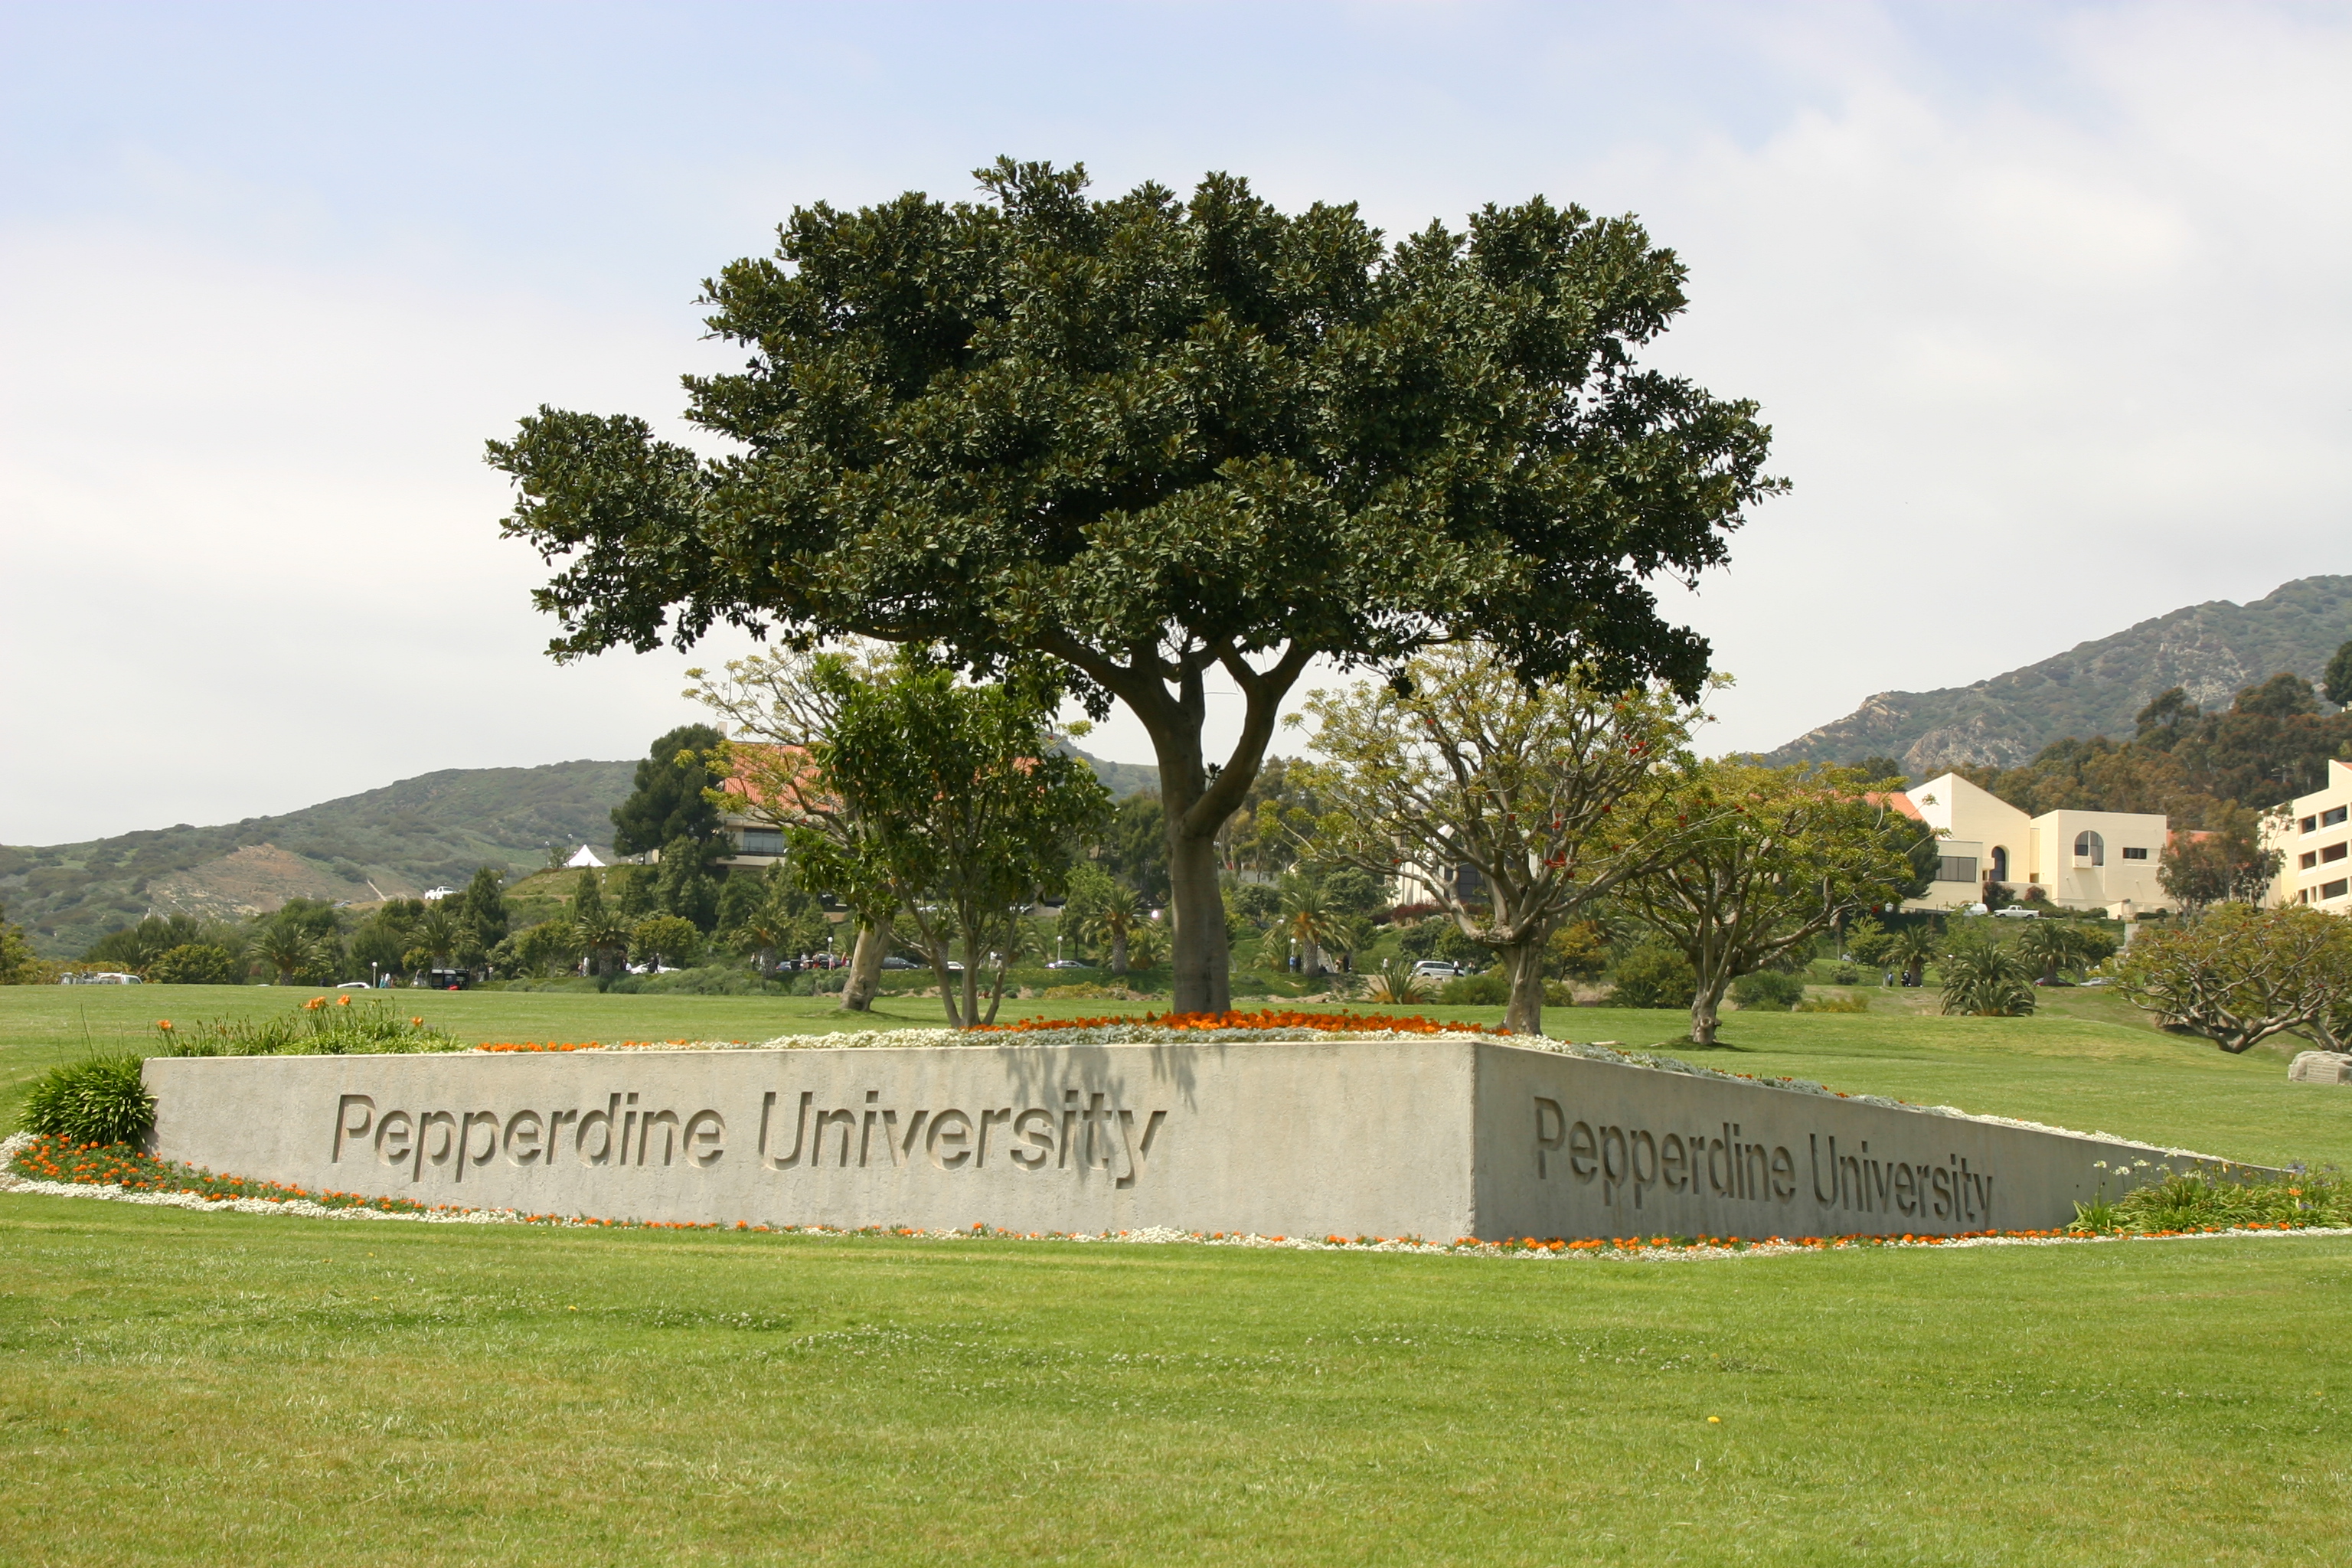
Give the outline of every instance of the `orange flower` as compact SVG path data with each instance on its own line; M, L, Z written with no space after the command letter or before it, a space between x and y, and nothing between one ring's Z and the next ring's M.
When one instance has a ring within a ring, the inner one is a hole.
M167 1033L171 1032L174 1026L170 1019L163 1019L156 1021L154 1027L160 1031Z
M321 997L314 997L302 1004L304 1010L316 1010L323 1005L325 999Z
M352 999L347 993L337 997L337 1005L346 1007L351 1006Z

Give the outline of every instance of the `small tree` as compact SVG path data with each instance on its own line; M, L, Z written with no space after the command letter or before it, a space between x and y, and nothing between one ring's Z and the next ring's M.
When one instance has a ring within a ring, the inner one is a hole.
M2179 833L2165 852L2158 874L2159 884L2189 915L2223 901L2256 903L2267 893L2284 861L2284 850L2264 846L2262 814L2231 805L2217 813L2212 829Z
M2208 1037L2225 1052L2240 1055L2264 1040L2291 1031L2326 1030L2331 1017L2352 994L2352 922L2300 905L2267 910L2232 901L2167 929L2142 927L2114 968L2120 992L2167 1025Z
M609 976L624 957L634 922L604 902L596 871L583 868L575 887L571 914L573 934L592 969L601 977Z
M638 922L630 932L630 947L635 962L651 966L689 967L700 957L702 934L693 922L676 914L655 915Z
M856 814L862 835L852 844L804 825L786 828L787 841L807 874L841 886L890 889L915 927L936 975L950 1025L961 1027L994 1019L1015 944L1013 924L1043 894L1062 890L1078 836L1101 821L1109 797L1087 763L1055 750L1049 722L1058 694L1031 668L999 685L970 686L912 656L904 656L887 683L848 680L839 689L833 733L809 749L819 788ZM985 1017L979 1011L982 971L993 971ZM963 948L961 975L948 968L953 940Z
M815 761L815 750L834 733L843 700L860 686L886 683L892 676L888 660L867 647L819 651L787 650L730 661L719 675L698 668L687 672L698 684L687 692L726 719L735 733L720 749L725 780L710 793L711 801L790 834L825 842L833 852L814 863L804 855L786 861L784 874L806 892L832 894L847 903L855 921L854 944L838 1005L844 1012L869 1011L887 952L902 891L887 882L852 879L885 863L877 851L879 827L864 816L857 804L828 786ZM830 884L811 882L811 865L821 864Z
M1887 829L1893 811L1874 782L1846 768L1775 769L1721 761L1687 769L1674 785L1670 810L1687 827L1668 864L1625 885L1620 901L1689 961L1696 979L1689 1038L1699 1046L1715 1044L1722 998L1734 980L1805 945L1843 910L1892 902L1913 872L1908 855Z
M1306 856L1412 884L1469 938L1501 960L1511 988L1505 1026L1521 1033L1541 1033L1543 947L1554 929L1619 886L1664 864L1690 824L1666 806L1665 770L1681 757L1698 713L1666 689L1604 690L1580 673L1528 685L1493 649L1469 645L1423 654L1395 683L1312 693L1307 706L1319 721L1312 744L1323 760L1304 771L1325 807Z

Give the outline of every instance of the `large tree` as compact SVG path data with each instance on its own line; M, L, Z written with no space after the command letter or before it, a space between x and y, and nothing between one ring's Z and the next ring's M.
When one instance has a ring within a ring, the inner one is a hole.
M2352 1003L2352 923L2302 905L2265 910L2242 902L2227 902L2168 928L2140 926L2114 967L2120 993L2169 1026L2205 1036L2226 1053L2240 1054L2279 1034L2308 1030L2330 1044L2338 1037L2331 1025Z
M1662 620L1648 582L1719 564L1744 509L1777 486L1762 474L1769 437L1754 410L1635 362L1685 305L1683 264L1634 223L1532 200L1389 244L1348 205L1280 213L1234 176L1211 174L1186 202L1156 184L1097 202L1082 171L1003 160L978 174L988 200L948 205L917 193L850 213L822 205L793 213L773 258L736 260L705 286L710 331L751 351L741 373L688 378L690 422L726 443L712 458L656 437L644 419L541 409L488 454L520 492L505 529L562 566L535 599L562 624L556 657L694 642L719 621L800 639L852 634L933 647L983 677L1030 653L1055 658L1091 713L1126 703L1155 744L1171 887L1176 1007L1219 1010L1229 1003L1228 955L1213 839L1256 775L1281 703L1313 658L1390 668L1426 644L1479 632L1529 679L1588 664L1612 688L1656 677L1694 694L1708 668L1706 639ZM1234 744L1220 762L1202 742L1211 678L1231 681L1244 703Z
M1664 861L1690 828L1669 804L1669 784L1699 714L1667 689L1600 689L1578 675L1525 685L1490 648L1467 645L1432 651L1411 661L1398 681L1312 694L1317 763L1298 769L1326 809L1305 852L1309 861L1347 865L1409 886L1402 900L1434 902L1465 935L1500 959L1511 984L1506 1026L1540 1035L1545 943L1557 927Z
M720 827L718 809L706 797L706 792L722 781L711 760L723 738L711 725L694 724L677 727L655 740L646 757L636 764L632 794L610 814L614 826L614 849L625 856L661 850L670 859L671 846L683 839L704 859Z

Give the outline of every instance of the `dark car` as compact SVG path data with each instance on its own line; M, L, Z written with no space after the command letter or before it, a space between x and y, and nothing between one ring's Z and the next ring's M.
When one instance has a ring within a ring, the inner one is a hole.
M882 962L881 968L887 970L913 970L925 967L913 960L900 955L887 956Z

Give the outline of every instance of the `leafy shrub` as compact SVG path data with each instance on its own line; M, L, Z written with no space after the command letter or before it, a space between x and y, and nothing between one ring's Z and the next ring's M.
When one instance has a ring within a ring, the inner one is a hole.
M785 985L768 984L751 969L732 964L711 964L657 974L625 974L614 978L604 989L614 994L680 994L743 995L770 994L789 990Z
M1614 985L1606 1001L1610 1006L1646 1008L1685 1008L1692 1005L1697 986L1695 970L1681 952L1660 943L1646 943L1633 950L1617 964Z
M1852 985L1857 984L1861 977L1859 969L1853 963L1842 962L1835 966L1832 973L1832 984L1843 985Z
M1733 983L1731 995L1741 1010L1788 1011L1804 999L1805 988L1801 976L1775 970L1763 970L1738 976Z
M1508 1004L1510 988L1507 977L1497 970L1482 973L1457 977L1445 983L1439 990L1436 1000L1442 1004L1462 1005L1493 1005Z
M149 983L169 984L234 984L243 979L242 967L226 948L207 943L184 943L165 951L152 960L145 975Z
M141 1077L142 1058L129 1055L95 1057L57 1067L36 1081L23 1101L21 1121L26 1131L82 1143L105 1145L142 1143L152 1128L156 1103Z

